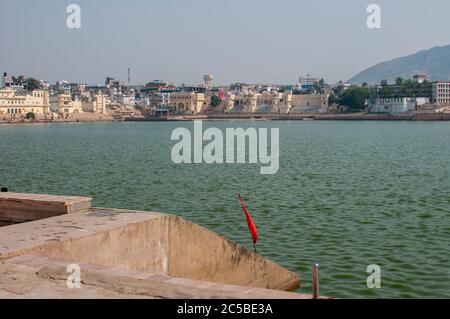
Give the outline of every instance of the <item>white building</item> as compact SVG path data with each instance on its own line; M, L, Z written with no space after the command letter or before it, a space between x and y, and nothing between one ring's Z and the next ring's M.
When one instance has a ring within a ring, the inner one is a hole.
M299 79L299 83L302 87L305 86L311 86L316 84L321 80L317 77L311 76L312 75L308 74L305 76L300 76Z
M440 105L450 105L450 82L439 81L434 83L433 82L432 95L432 102L437 104Z
M121 94L117 96L116 95L116 100L122 108L128 108L126 109L133 108L134 108L135 104L135 99L134 95L127 95Z
M428 98L379 98L372 104L370 108L370 112L375 113L403 113L413 111L419 106L423 105L430 102Z

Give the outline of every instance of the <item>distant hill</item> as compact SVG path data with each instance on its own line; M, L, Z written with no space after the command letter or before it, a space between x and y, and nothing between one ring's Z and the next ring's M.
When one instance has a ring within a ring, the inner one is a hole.
M383 80L388 80L389 83L394 82L396 78L401 77L405 79L411 78L416 74L426 74L429 78L430 81L445 80L450 80L450 45L446 46L440 46L418 52L414 54L378 64L361 72L347 82L353 84L366 82L371 85L379 83Z

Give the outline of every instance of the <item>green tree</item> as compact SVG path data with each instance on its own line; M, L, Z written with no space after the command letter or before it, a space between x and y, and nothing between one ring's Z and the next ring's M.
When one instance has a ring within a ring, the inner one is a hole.
M370 97L370 93L369 89L365 88L357 87L352 87L344 92L340 98L338 100L338 104L342 106L346 106L354 110L361 110L365 109L366 104L366 100Z
M31 91L35 90L40 89L42 88L40 83L41 82L33 78L27 78L25 81L27 86L27 90Z
M339 98L338 98L333 94L332 93L329 97L329 105L338 104L339 104Z
M35 120L35 114L33 112L29 112L26 114L26 118L29 120Z
M314 89L319 93L323 93L323 88L325 87L326 83L324 79L323 78L318 81L318 82L314 84Z
M220 105L222 101L221 100L218 96L214 95L211 98L210 106L214 108Z
M12 81L15 83L19 84L23 84L25 83L25 79L23 75L21 75L17 77L13 76L12 77Z

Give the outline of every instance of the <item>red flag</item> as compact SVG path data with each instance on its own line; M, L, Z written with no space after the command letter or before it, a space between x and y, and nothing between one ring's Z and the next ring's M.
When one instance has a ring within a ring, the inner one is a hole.
M252 236L254 246L256 252L256 244L258 240L258 234L256 226L252 219L252 218L247 209L244 203L241 195L239 193L239 198L243 209L245 213L248 225L249 230Z

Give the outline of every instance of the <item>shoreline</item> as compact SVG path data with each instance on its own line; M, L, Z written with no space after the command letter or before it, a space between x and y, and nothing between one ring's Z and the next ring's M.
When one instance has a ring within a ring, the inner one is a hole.
M166 122L189 121L199 120L212 121L240 120L245 121L253 120L254 121L450 121L450 113L425 113L391 114L369 114L365 113L335 114L323 114L293 115L263 114L259 113L245 114L240 113L238 114L226 114L178 116L173 116L165 118L124 118L120 119L112 118L105 118L85 119L87 118L64 120L53 120L21 121L0 121L0 125L20 125L53 124L93 123L128 122Z
M450 114L446 113L419 113L397 114L373 114L361 113L339 114L317 114L299 115L257 114L259 113L246 114L238 113L240 114L226 115L221 114L209 115L185 116L174 116L167 118L127 118L123 121L132 122L161 121L182 121L205 120L210 121L219 120L231 120L280 121L312 121L316 120L321 121L450 121Z
M117 120L119 119L108 118L104 118L106 119L81 119L59 120L44 120L28 121L26 120L22 122L23 121L1 121L0 119L0 125L35 125L40 124L38 125L49 124L63 124L84 123L103 123L116 122L120 122L124 121L123 119Z

